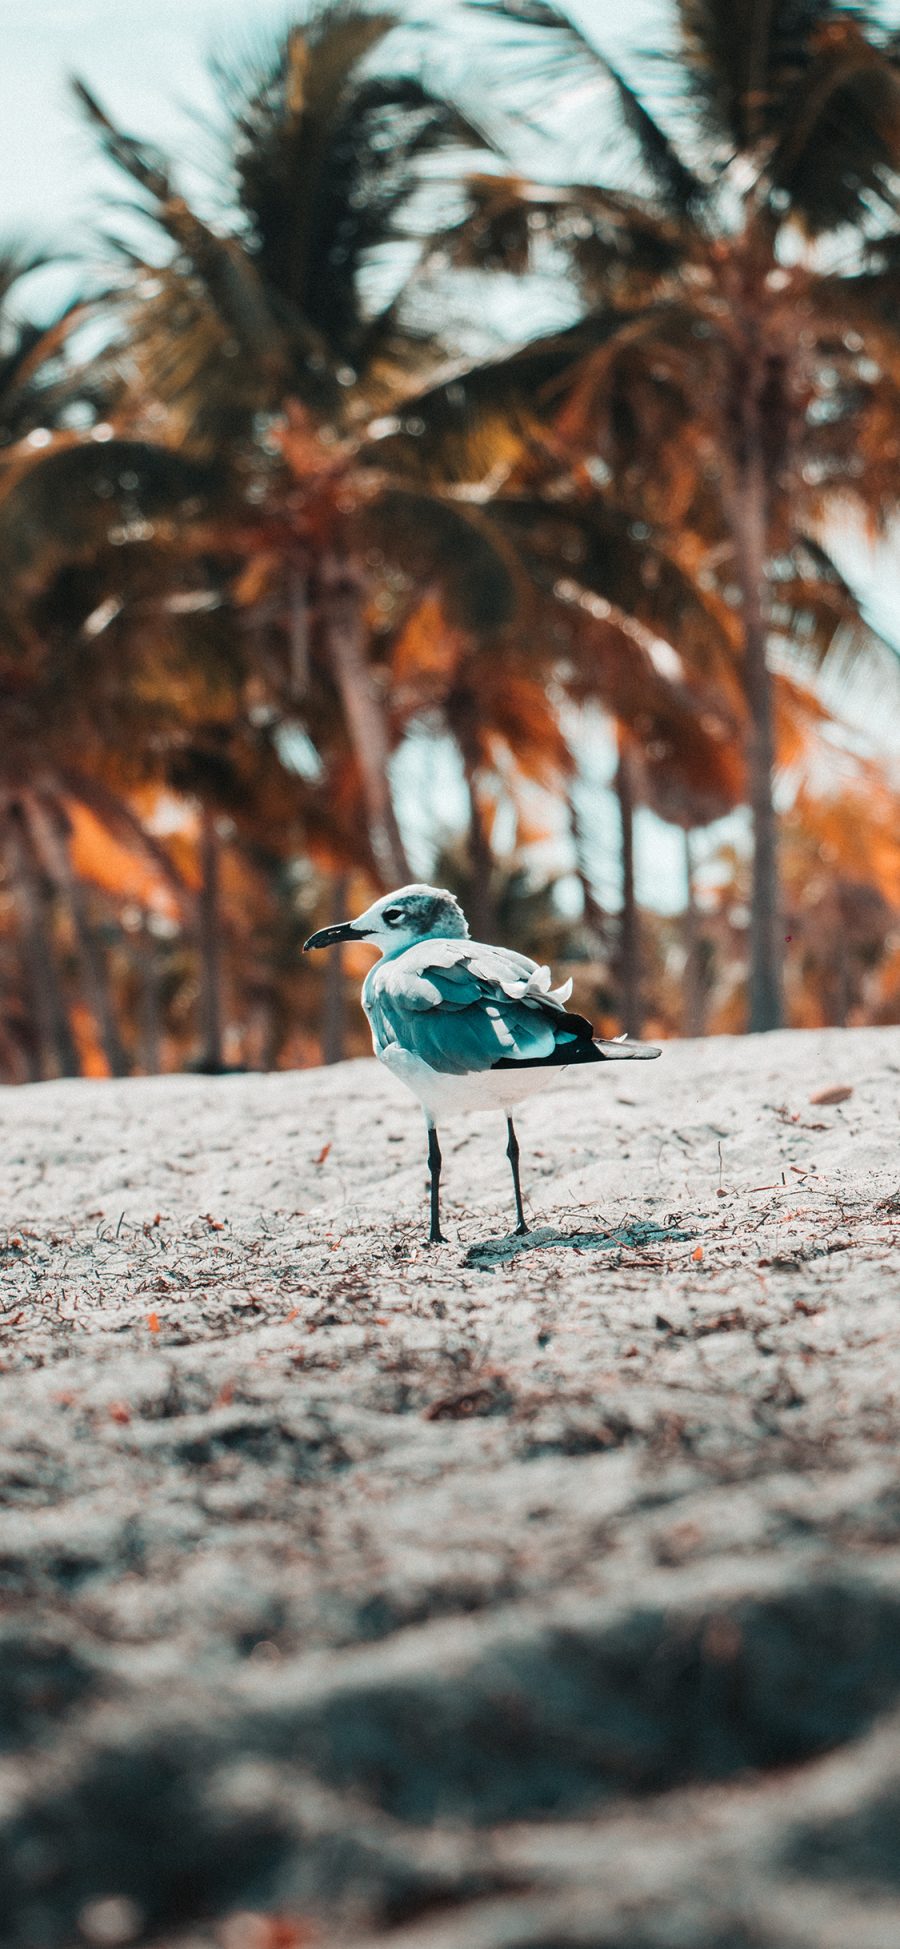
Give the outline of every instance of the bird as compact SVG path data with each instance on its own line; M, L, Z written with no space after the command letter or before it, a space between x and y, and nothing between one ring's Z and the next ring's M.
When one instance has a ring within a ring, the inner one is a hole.
M377 1059L418 1097L426 1120L430 1185L430 1245L446 1243L440 1224L441 1153L437 1125L448 1115L467 1110L500 1109L507 1119L507 1156L512 1171L518 1236L528 1232L521 1191L518 1143L511 1110L567 1068L624 1059L654 1059L660 1048L627 1039L599 1040L587 1019L566 1009L573 982L554 989L550 970L516 951L471 940L464 912L452 892L417 882L383 896L352 921L330 925L310 935L303 952L359 941L378 949L380 957L365 977L361 995Z

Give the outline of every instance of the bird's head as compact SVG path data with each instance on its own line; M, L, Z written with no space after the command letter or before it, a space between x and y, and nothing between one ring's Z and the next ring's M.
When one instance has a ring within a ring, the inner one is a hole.
M468 934L468 926L461 908L451 892L422 884L413 884L383 897L352 921L324 928L313 934L304 944L304 951L362 939L385 954L393 954L425 939L436 937L465 938Z

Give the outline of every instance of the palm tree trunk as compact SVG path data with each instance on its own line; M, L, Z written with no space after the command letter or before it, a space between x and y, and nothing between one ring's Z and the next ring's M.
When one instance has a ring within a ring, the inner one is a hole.
M201 878L198 905L198 940L200 963L199 1018L201 1051L199 1067L206 1074L220 1074L224 1068L223 954L221 908L221 844L215 813L205 804L201 810L200 855Z
M848 950L848 941L850 937L850 918L842 889L838 889L837 904L839 922L835 990L835 1026L846 1027L852 1003L852 986L850 956Z
M690 830L685 830L683 836L687 895L684 917L685 958L684 979L684 1035L690 1038L702 1036L705 1029L705 998L703 992L700 959L699 919L694 890L694 867Z
M471 881L467 904L472 934L476 940L490 941L495 937L497 925L496 905L493 896L494 857L478 792L478 752L474 734L474 723L461 720L458 710L454 716L454 732L462 762L468 796L469 814L467 838L467 853ZM472 717L475 707L472 699Z
M631 759L624 741L620 737L618 762L614 785L620 817L622 868L622 900L618 957L620 997L623 1028L630 1035L639 1035L642 1019L639 966L640 949L634 866L634 783Z
M585 922L601 948L607 953L608 919L598 900L590 879L585 851L581 820L572 793L566 795L566 807L575 859L574 869L581 889Z
M117 1023L104 955L90 920L83 884L73 866L70 848L70 828L66 814L60 805L43 803L35 798L29 807L30 821L48 869L64 897L69 910L85 998L93 1019L110 1075L119 1077L127 1075L129 1066Z
M472 932L476 940L493 941L497 931L497 916L492 884L493 880L494 859L483 811L474 784L469 784L469 818L467 842L472 879L472 889L469 902Z
M733 493L729 497L736 577L740 589L744 639L744 685L750 720L749 778L753 841L753 866L750 933L749 1031L756 1032L779 1028L783 1023L782 938L778 860L777 821L773 799L773 780L775 757L773 686L768 661L767 543L767 489L760 401L761 381L755 384L751 366L739 404L742 453Z
M265 1073L275 1070L278 1066L279 1057L285 1038L285 1025L273 987L267 998L262 1020L262 1031L259 1045L260 1049L259 1068Z
M27 1046L24 1037L5 1023L0 1023L0 1074L6 1084L18 1085L42 1080L36 1058L36 1048Z
M326 956L324 1004L322 1022L322 1059L324 1064L330 1065L343 1060L345 1051L346 1005L343 949L337 946ZM334 875L332 891L331 920L335 925L346 918L348 889L348 875Z
M412 878L392 800L389 776L390 741L385 708L373 681L367 654L362 575L349 560L325 556L320 567L320 608L327 651L361 781L366 808L369 837L376 870L386 888L401 886Z
M52 938L52 922L47 889L22 807L11 806L4 827L11 885L21 924L22 952L35 1038L36 1080L80 1075L80 1066L59 979Z
M138 958L140 1045L140 1062L145 1075L159 1074L162 1067L162 1009L158 943L145 917L137 942Z

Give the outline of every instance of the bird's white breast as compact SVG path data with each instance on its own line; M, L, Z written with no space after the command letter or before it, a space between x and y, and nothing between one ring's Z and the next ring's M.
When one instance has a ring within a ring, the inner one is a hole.
M429 1116L438 1122L451 1115L480 1110L496 1109L506 1113L525 1098L546 1087L551 1080L560 1078L566 1071L562 1066L524 1067L513 1069L491 1069L465 1074L437 1072L415 1055L393 1044L377 1053L380 1061L416 1095Z

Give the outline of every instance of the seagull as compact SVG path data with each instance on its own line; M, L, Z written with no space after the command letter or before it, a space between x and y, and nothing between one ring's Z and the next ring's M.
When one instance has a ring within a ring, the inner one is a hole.
M382 956L365 977L361 1001L371 1029L375 1056L419 1098L426 1119L430 1181L430 1244L446 1243L440 1227L441 1154L436 1127L447 1114L495 1107L505 1113L516 1209L516 1234L527 1234L519 1174L519 1148L511 1112L517 1104L570 1066L660 1056L659 1048L626 1039L598 1041L588 1020L565 1009L573 982L553 989L550 970L515 951L470 940L465 916L452 892L416 883L380 898L355 920L322 928L304 943L304 951L364 940Z

